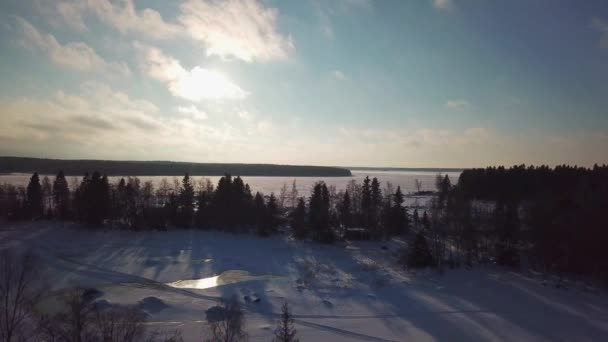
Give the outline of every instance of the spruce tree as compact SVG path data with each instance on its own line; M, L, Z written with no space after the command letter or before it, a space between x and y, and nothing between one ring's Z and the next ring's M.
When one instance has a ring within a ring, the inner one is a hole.
M411 268L419 268L431 266L434 264L432 254L425 238L422 232L417 232L413 245L409 252L407 256L407 260L406 265Z
M273 342L299 342L299 339L295 337L297 332L294 325L294 320L288 306L287 302L285 302L282 307L282 311L280 319L277 322L277 326L274 332Z
M41 218L43 215L43 207L42 190L38 173L34 173L30 179L30 181L27 187L26 208L28 217L35 219Z
M427 214L426 210L423 212L423 216L421 222L424 230L429 231L430 229L430 221Z
M352 213L350 196L348 191L345 191L341 204L340 209L339 207L340 220L344 228L350 228L352 225Z
M67 181L62 170L57 175L53 183L53 196L55 208L55 215L61 219L67 219L69 216L69 212L70 192Z
M380 223L380 216L382 205L382 192L380 188L380 183L376 177L374 177L371 184L370 206L369 223L372 233L377 238L379 234L378 230Z
M293 232L294 237L297 239L302 239L306 237L306 222L305 224L306 216L306 206L305 201L303 197L298 199L296 207L293 212L292 217L292 221L291 225Z
M370 179L367 175L363 182L361 196L361 221L360 223L363 228L370 229L372 213L372 204Z
M318 241L327 242L333 242L334 238L330 228L330 218L329 205L330 203L329 194L326 184L322 181L315 183L310 201L310 223L314 233L314 239Z
M255 223L256 231L258 235L263 236L268 236L269 234L266 224L267 224L267 219L266 206L264 202L263 196L257 191L253 201L253 212Z
M194 188L191 181L190 177L188 173L186 173L182 180L182 184L180 190L180 201L179 199L180 205L179 213L180 217L180 222L184 227L188 227L191 225L194 213Z
M266 219L267 223L266 224L270 233L276 230L278 224L277 217L279 209L278 206L277 200L273 192L270 194L266 207Z

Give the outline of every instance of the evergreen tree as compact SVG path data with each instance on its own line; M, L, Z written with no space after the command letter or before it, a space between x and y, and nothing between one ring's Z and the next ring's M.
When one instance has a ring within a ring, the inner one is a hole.
M327 242L333 242L335 238L330 228L330 216L329 205L330 201L328 188L324 182L320 181L315 184L310 201L310 223L314 233L314 239L318 241Z
M430 266L434 265L434 262L432 254L425 237L422 232L418 232L416 236L412 247L407 255L406 265L411 268L421 268Z
M69 218L69 212L70 192L67 181L62 170L57 175L53 183L53 194L55 210L55 215L61 219L65 219Z
M417 208L415 208L413 214L413 222L415 227L417 228L420 223L420 220Z
M182 184L180 190L179 206L179 210L180 222L182 226L187 227L191 225L194 213L194 187L191 181L190 177L188 173L186 173L182 181Z
M344 227L345 228L350 228L352 225L352 213L350 196L348 191L345 191L341 204L339 209L340 221Z
M370 229L371 227L372 209L371 188L369 176L366 176L363 182L361 193L361 219L360 223L363 228Z
M266 224L270 233L276 230L278 224L277 219L278 211L278 205L277 200L273 192L270 194L266 207L266 219L267 223Z
M41 183L44 213L47 218L52 218L53 216L52 189L52 185L48 176L44 176Z
M380 183L376 177L374 177L371 184L370 207L369 224L372 231L372 235L377 237L379 234L378 230L380 223L380 215L382 207L382 192L380 188Z
M423 212L423 216L421 222L424 230L429 231L430 229L430 221L427 214L426 210Z
M495 219L496 237L497 239L495 249L497 263L506 266L517 266L519 263L519 255L517 247L519 240L519 228L518 205L514 203L503 204L498 202L494 212Z
M274 332L273 342L299 342L299 339L296 338L296 331L293 318L288 305L286 301L282 307L282 311L281 315L280 320L277 321L277 326Z
M211 205L213 197L213 187L208 183L206 187L198 192L196 199L197 206L197 210L195 216L195 222L197 227L202 228L206 228L210 222L209 222L212 216L211 211Z
M42 190L38 173L34 173L30 179L30 181L27 187L26 208L28 217L35 219L41 218L43 215L43 207Z
M400 234L407 233L409 225L406 208L403 206L404 198L400 188L400 186L398 186L396 191L392 198L393 200L392 209L391 207L392 214L390 220L390 225L388 228L388 233L392 235L396 235Z
M298 201L296 207L293 212L292 217L292 222L291 224L294 236L297 239L302 239L306 237L306 222L305 224L306 216L306 206L305 201L302 196Z
M263 196L257 191L253 201L253 210L255 221L256 231L258 235L262 236L266 236L271 235L267 226L267 219L266 206L264 202Z

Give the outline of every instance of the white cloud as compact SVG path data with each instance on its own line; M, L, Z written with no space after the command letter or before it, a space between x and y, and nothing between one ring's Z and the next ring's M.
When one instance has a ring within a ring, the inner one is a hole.
M469 102L465 100L461 99L458 99L454 100L448 100L445 104L445 108L452 109L461 109L469 106Z
M67 24L78 29L86 28L82 18L84 14L93 14L101 21L122 33L134 33L139 34L156 39L165 39L177 36L181 29L179 25L165 21L158 11L148 8L138 11L136 9L133 0L119 0L115 1L107 0L84 0L76 1L73 0L69 1L62 1L57 7L58 12Z
M285 37L277 31L277 22L278 10L271 8L266 8L255 0L237 0L217 1L187 0L179 6L181 13L178 19L193 39L203 42L208 56L214 55L223 58L234 57L248 62L259 61L279 60L286 59L293 48L293 43L290 36Z
M191 105L187 107L185 106L181 106L177 107L178 112L182 114L185 114L192 117L193 119L198 120L204 120L208 118L208 114L203 111L199 109L195 106Z
M158 11L148 8L137 10L133 0L81 0L64 0L56 6L57 13L70 26L79 31L87 30L83 16L89 14L122 33L129 33L156 39L186 38L202 43L208 56L218 56L225 59L236 58L247 62L281 60L287 59L294 46L290 35L285 36L280 33L277 26L278 10L274 8L268 8L256 0L184 0L179 6L179 12L176 22L171 22L164 19Z
M238 100L243 99L248 96L248 92L243 90L224 75L216 71L197 66L189 71L184 68L178 60L170 56L165 55L160 49L136 43L135 47L139 50L142 57L141 67L149 76L166 84L168 89L174 96L197 102L204 100Z
M433 7L439 10L447 10L451 9L453 5L452 0L432 0Z
M46 53L53 63L57 65L82 71L107 71L119 73L123 75L130 75L130 70L125 63L107 62L101 57L90 47L86 44L82 42L71 42L64 44L59 43L53 35L47 34L41 34L35 27L25 20L21 18L17 18L18 25L22 31L23 44L28 47L38 49Z
M244 110L242 110L238 112L239 119L240 118L244 120L249 121L253 120L254 117L253 114L248 111Z
M67 25L79 32L83 32L88 31L88 28L84 22L81 9L77 4L69 2L61 2L56 5L57 12Z

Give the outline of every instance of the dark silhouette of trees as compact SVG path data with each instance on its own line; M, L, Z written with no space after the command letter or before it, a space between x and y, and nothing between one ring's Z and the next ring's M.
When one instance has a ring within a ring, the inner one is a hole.
M429 267L434 265L434 260L426 239L422 232L418 232L413 243L413 246L410 248L405 261L406 266L410 268L420 268Z
M329 192L326 185L322 180L314 185L312 194L310 199L309 210L310 223L314 239L321 242L331 243L336 239L330 225L330 205Z
M57 175L53 183L53 199L55 211L55 216L61 219L68 219L70 216L70 192L68 184L63 171L60 171Z
M372 204L371 181L369 177L370 176L366 176L363 182L361 189L361 208L360 223L361 227L366 229L371 230L372 221L373 217L372 218L373 213Z
M293 232L294 237L297 239L303 239L307 236L306 223L306 206L305 199L302 197L298 199L297 204L292 214L292 220L291 225Z
M191 226L194 214L194 187L191 181L190 177L188 173L186 173L182 180L181 186L179 194L179 215L178 213L179 221L179 225L185 227L189 227Z
M374 177L371 184L370 205L370 213L369 218L370 222L371 233L373 237L378 238L380 234L379 230L380 222L380 216L382 208L382 202L383 198L381 189L380 188L380 183L376 177Z
M386 209L388 212L388 225L386 228L386 233L389 235L397 235L407 233L409 230L409 222L407 214L407 209L403 205L404 201L404 197L402 192L400 186L398 186L396 191L392 198L392 203Z
M27 215L29 218L38 219L42 217L44 209L43 205L42 190L38 173L34 173L30 179L29 183L27 187L26 208Z
M266 207L263 196L257 191L254 200L253 207L254 217L256 229L257 234L261 236L266 236L270 235L269 227L267 225L267 218Z
M107 176L101 176L98 172L94 172L90 178L88 174L86 174L83 179L77 190L75 198L78 210L78 216L80 220L91 225L100 225L105 219L109 217L110 211L110 205L111 201L110 196L110 188Z
M344 228L348 228L352 227L353 223L353 219L352 212L350 196L348 191L345 191L339 209L340 222Z

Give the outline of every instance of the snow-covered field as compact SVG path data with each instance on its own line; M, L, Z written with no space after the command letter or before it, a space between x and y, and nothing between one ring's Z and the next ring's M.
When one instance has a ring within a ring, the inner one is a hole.
M200 340L206 327L205 311L235 293L245 306L247 331L251 341L269 341L282 303L287 299L295 315L300 341L419 341L432 340L455 341L497 340L510 341L599 341L608 339L608 298L603 291L586 291L583 285L572 283L565 289L542 284L537 277L494 268L448 270L442 277L431 271L413 273L402 270L395 262L401 241L395 240L385 244L389 249L381 249L381 242L359 242L329 246L291 240L283 236L262 239L252 235L234 235L225 233L193 231L149 232L87 231L57 224L1 224L0 229L0 247L32 248L43 257L45 282L55 291L77 286L95 287L104 293L100 299L113 303L135 304L140 302L149 315L147 324L165 329L181 328L186 341Z

